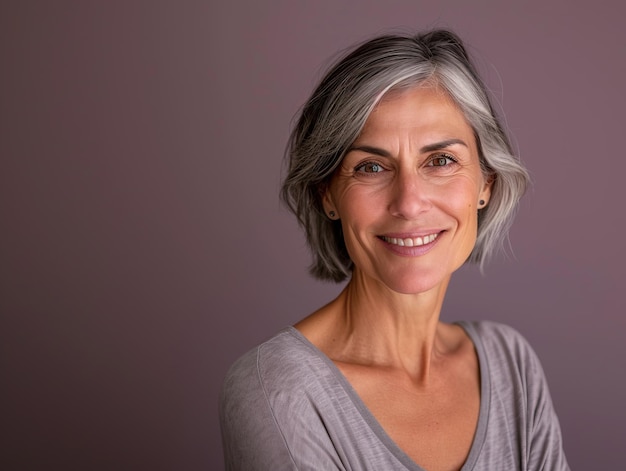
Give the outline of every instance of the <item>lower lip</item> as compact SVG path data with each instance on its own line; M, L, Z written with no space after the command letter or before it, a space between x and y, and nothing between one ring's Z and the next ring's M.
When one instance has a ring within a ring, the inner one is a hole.
M433 241L423 245L410 247L406 246L401 246L387 242L379 237L378 239L387 249L396 254L401 256L412 257L424 255L434 248L437 243L442 235L442 233L439 233L437 238L433 240Z

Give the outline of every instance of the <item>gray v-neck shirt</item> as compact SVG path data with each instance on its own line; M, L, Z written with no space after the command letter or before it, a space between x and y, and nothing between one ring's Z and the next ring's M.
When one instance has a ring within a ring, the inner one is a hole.
M333 362L313 345L293 327L289 327L240 358L230 369L225 380L220 401L220 415L226 470L400 470L425 471L401 450L386 433ZM534 352L522 336L510 327L490 322L459 322L475 345L479 362L481 381L480 413L472 447L461 471L478 470L569 470L562 446L561 432L541 366Z

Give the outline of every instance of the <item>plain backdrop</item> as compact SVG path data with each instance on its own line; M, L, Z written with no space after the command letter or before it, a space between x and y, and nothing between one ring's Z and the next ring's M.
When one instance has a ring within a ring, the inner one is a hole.
M336 53L377 33L449 26L465 39L498 103L522 159L532 173L533 187L524 198L510 236L510 255L497 258L482 276L475 267L463 267L453 279L443 311L444 320L489 319L510 324L526 335L542 360L562 426L566 452L573 469L613 470L622 467L626 426L624 240L626 30L620 1L436 1L406 0L226 1L176 0L58 1L3 0L0 6L0 468L6 470L218 470L223 468L217 410L219 388L229 365L247 350L331 299L342 287L316 282L306 274L310 259L300 229L278 200L283 150L294 116Z

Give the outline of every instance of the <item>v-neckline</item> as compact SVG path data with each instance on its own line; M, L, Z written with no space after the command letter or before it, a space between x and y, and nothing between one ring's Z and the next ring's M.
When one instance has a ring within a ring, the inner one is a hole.
M396 443L387 433L357 393L344 375L331 359L313 344L298 330L291 325L288 330L308 347L317 356L326 364L343 388L345 392L368 426L394 457L410 471L428 471L421 467L399 447ZM478 359L480 378L480 396L479 415L471 447L467 457L460 471L471 471L477 461L484 443L486 435L491 396L491 389L488 363L481 340L471 323L461 321L454 324L461 327L469 337L475 347Z

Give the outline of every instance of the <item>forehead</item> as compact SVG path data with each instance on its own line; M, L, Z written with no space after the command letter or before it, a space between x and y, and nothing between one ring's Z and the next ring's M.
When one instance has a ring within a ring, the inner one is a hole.
M473 130L467 121L462 111L446 91L440 87L423 85L409 88L391 90L382 97L370 114L362 130L360 137L375 133L387 133L413 131L432 131L430 132L473 134Z

